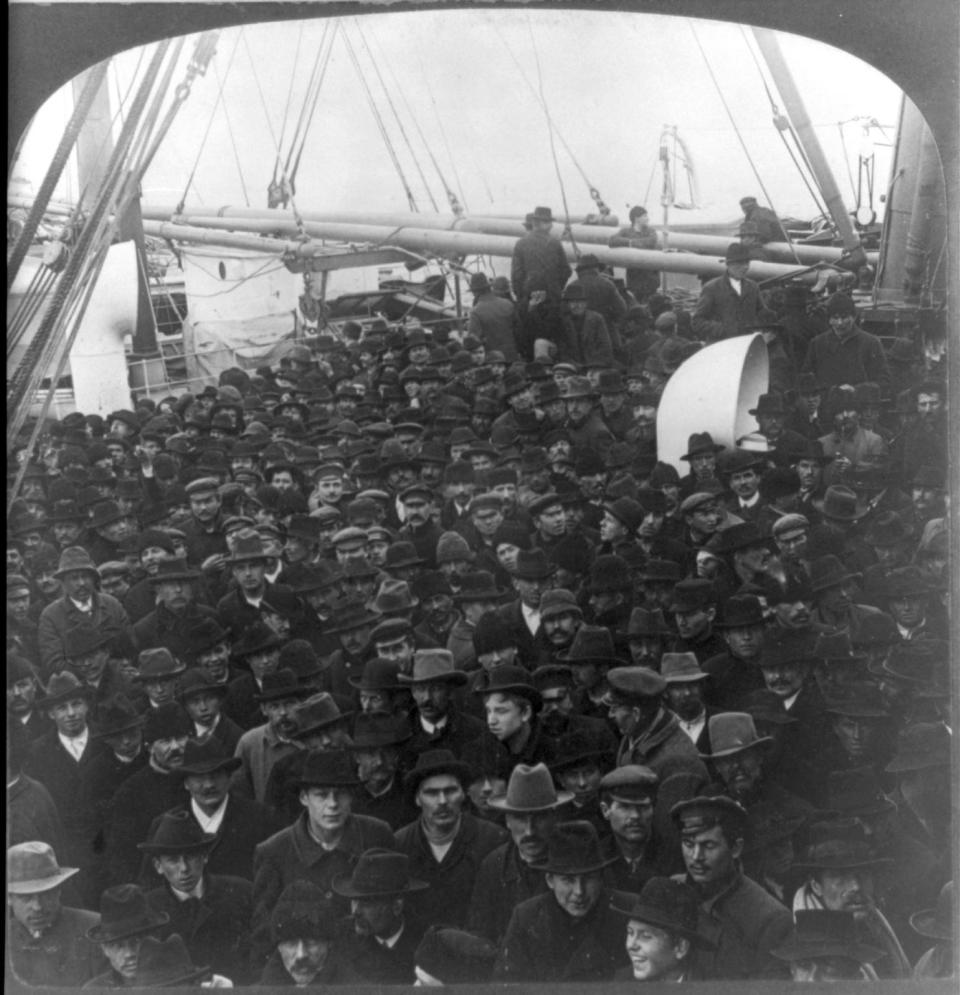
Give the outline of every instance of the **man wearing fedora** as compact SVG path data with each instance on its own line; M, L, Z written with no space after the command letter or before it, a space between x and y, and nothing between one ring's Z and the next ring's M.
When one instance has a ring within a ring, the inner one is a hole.
M496 350L502 353L507 362L512 362L519 358L517 338L517 318L516 309L512 301L494 293L485 273L472 273L470 280L470 290L474 297L467 328L467 332L483 343L487 351Z
M61 892L64 883L78 873L78 868L60 866L52 848L46 842L30 841L8 847L6 872L8 913L7 944L8 963L14 980L22 985L79 988L105 968L106 962L100 950L88 940L87 932L98 924L99 916L93 912L61 905Z
M165 646L180 659L184 659L190 650L189 629L207 618L216 619L217 613L209 606L197 603L195 586L200 577L200 573L188 567L186 561L181 559L168 559L158 564L156 572L148 578L154 594L156 607L134 624L134 635L138 646L146 648Z
M71 546L61 553L58 567L54 575L61 583L62 595L42 609L38 625L38 638L41 672L48 676L61 671L66 663L66 633L81 624L132 639L132 629L126 611L115 598L99 591L100 577L88 552L83 547Z
M626 921L626 949L631 966L616 973L615 980L676 983L703 980L703 976L695 964L695 951L713 949L715 945L702 921L696 894L687 884L656 875L646 881L639 893L614 893L610 907Z
M168 810L183 805L183 787L175 772L182 762L192 723L179 704L170 702L148 712L143 729L143 740L148 750L147 764L125 779L114 794L104 821L105 851L104 869L108 884L118 884L136 880L141 861L137 845L144 840L154 819Z
M878 980L873 964L883 956L883 951L861 939L854 915L846 912L815 909L797 911L794 930L786 940L771 951L773 956L788 964L793 982L839 983Z
M697 577L678 581L674 587L671 599L665 609L672 614L678 635L669 647L672 652L692 652L701 664L726 651L729 646L716 626L718 594L716 586L711 580Z
M893 928L877 904L876 879L878 873L889 861L877 855L865 839L859 826L848 821L828 821L813 824L809 830L810 842L795 867L804 874L804 882L793 897L793 909L796 916L801 910L825 910L848 913L859 923L861 935L881 951L875 966L879 978L904 978L910 975L910 964Z
M254 623L262 620L264 611L268 607L285 614L297 601L289 586L270 582L266 577L269 557L267 549L260 535L251 529L237 534L232 544L233 548L225 563L231 571L235 587L217 603L216 610L218 620L224 628L229 629L235 639Z
M137 530L137 517L125 510L113 498L96 502L91 509L87 535L83 543L95 563L100 563L122 559L121 546L124 540L134 536Z
M816 558L810 565L810 584L814 597L814 606L811 615L811 625L817 628L833 630L846 628L855 642L861 628L870 616L885 614L878 609L854 599L858 597L859 591L856 581L863 575L850 569L833 553Z
M575 265L576 276L569 286L582 288L586 298L588 308L602 317L610 335L614 351L622 358L622 343L619 332L620 326L627 311L627 305L614 283L603 271L599 260L594 253L583 253Z
M510 839L493 849L484 859L479 869L470 902L468 928L498 943L502 940L514 910L522 902L547 890L543 875L536 865L547 857L547 840L553 828L562 818L561 811L574 799L570 791L556 792L550 772L542 762L532 766L518 764L511 773L505 795L490 799L490 807L503 814Z
M351 915L345 925L342 947L346 961L362 982L374 984L414 984L414 956L426 926L411 915L406 903L409 895L427 889L426 883L411 878L408 858L403 854L387 849L373 848L362 854L352 872L339 875L333 880L332 887L336 894L350 901Z
M411 754L407 747L411 737L411 730L407 717L396 714L363 712L355 717L351 742L347 747L353 756L361 786L354 795L352 811L384 821L395 831L415 818L417 813L403 787L402 780L403 767L408 766Z
M262 718L258 697L262 692L265 675L275 673L278 668L282 641L274 630L264 622L258 621L247 628L232 644L232 655L240 672L230 675L222 710L243 730L247 730L259 724ZM229 641L229 631L218 624L219 631L226 634Z
M134 697L139 697L133 685L121 670L118 662L110 659L115 636L108 630L100 630L85 624L67 631L65 655L69 669L78 678L88 691L89 720L92 725L99 724L101 709L107 700L118 694Z
M156 822L150 834L138 847L151 863L154 874L161 878L161 883L146 894L146 901L152 911L166 915L168 922L158 929L160 939L165 940L174 934L181 936L194 963L207 965L214 971L240 983L250 979L250 937L252 909L252 886L250 881L236 876L211 874L207 867L210 849L216 838L215 834L205 833L186 811L165 814Z
M235 756L241 761L233 775L233 789L239 794L263 804L266 796L266 787L272 767L283 757L300 749L299 744L291 738L297 727L293 715L299 703L309 696L310 690L298 682L293 672L284 668L264 677L261 691L257 698L265 722L244 732L236 747Z
M773 320L776 316L762 302L758 284L747 277L750 261L750 250L740 242L729 244L725 256L726 273L703 284L691 321L693 333L701 340L709 343L745 334L762 320Z
M497 613L511 631L521 657L532 664L538 662L549 654L549 645L541 626L540 607L542 595L550 586L550 580L557 570L542 549L520 550L517 556L516 566L511 581L518 598L498 607Z
M711 675L700 668L695 655L691 653L664 653L659 663L659 672L666 682L664 697L667 707L678 718L681 730L689 737L701 754L709 752L710 744L708 721L717 710L705 703L706 689L711 682Z
M333 896L332 881L339 874L350 872L363 852L373 847L395 849L393 834L387 824L377 819L352 813L353 796L360 783L351 756L343 750L318 751L313 749L306 756L296 785L302 810L296 821L257 846L254 861L254 922L259 946L268 938L270 916L284 888L296 880L307 880L318 886L329 897ZM336 901L336 915L344 915L349 911L346 902Z
M100 898L100 918L98 923L87 930L87 938L93 943L98 944L110 967L84 984L84 989L119 988L135 985L142 939L149 934L155 937L159 929L169 923L168 915L151 910L141 888L135 884L123 884L105 890Z
M418 755L416 766L404 777L404 786L420 814L419 818L398 830L392 847L410 857L410 875L430 886L411 901L411 911L425 922L441 922L461 927L465 923L469 910L465 900L472 892L480 865L487 854L506 839L506 832L493 823L476 817L465 810L466 789L472 778L472 770L446 750L430 750Z
M687 870L684 879L697 893L700 909L711 923L716 944L715 950L703 952L706 976L722 979L765 978L784 977L785 971L769 952L789 935L792 922L789 910L740 870L739 860L744 845L747 817L743 807L724 795L701 795L683 800L674 805L671 812L680 834L682 855Z
M139 533L137 539L137 549L139 556L139 579L129 587L122 600L124 606L134 624L154 608L156 602L155 593L150 584L149 578L156 573L160 563L166 559L176 557L176 548L170 535L165 531L154 528L146 528Z
M803 449L806 444L805 436L787 427L788 411L783 394L778 391L764 392L759 396L756 407L748 410L756 419L760 434L764 436L775 453L776 462L781 465L791 454Z
M614 441L614 436L605 423L597 407L598 394L588 378L581 376L575 376L570 378L561 390L561 395L567 407L567 419L564 427L569 434L573 446L582 450L588 450L601 457L605 454ZM594 475L588 472L587 476Z
M511 284L516 294L519 317L526 339L521 351L528 356L537 352L534 347L536 338L550 338L543 333L556 326L560 315L561 293L572 273L561 243L550 236L554 220L550 207L537 206L531 215L531 230L515 242L511 266Z
M454 602L459 606L460 616L451 629L445 646L453 655L458 666L473 660L472 636L477 622L482 615L497 608L508 591L497 588L492 571L480 570L466 573L460 578L460 589L452 595Z
M228 692L228 685L209 680L206 672L197 667L191 667L180 675L177 692L177 697L193 723L193 737L202 742L212 738L221 743L230 755L234 753L236 746L243 734L243 730L223 712L223 705Z
M543 873L547 890L528 899L515 908L502 941L494 972L494 980L503 982L593 982L610 980L626 960L619 918L610 907L610 894L604 883L603 872L611 861L603 856L595 828L589 822L575 821L556 824L547 838L547 854L533 866Z
M447 650L423 649L415 651L411 674L401 673L398 677L399 683L409 687L416 710L412 718L413 734L407 745L407 753L412 756L428 749L447 749L459 758L467 744L477 739L484 731L484 723L474 716L466 713L458 706L456 689L466 687L469 675L455 667L453 655ZM474 655L473 642L471 638L471 659Z
M725 600L720 616L714 623L726 645L724 651L708 658L701 666L711 679L705 689L705 701L718 711L738 709L747 694L764 687L763 677L757 666L766 627L761 604L757 596L750 594L737 594Z
M555 742L543 729L539 720L542 703L541 693L534 685L528 671L515 665L504 664L479 674L472 693L482 700L487 726L477 741L478 747L513 763L522 762L530 764L549 758Z

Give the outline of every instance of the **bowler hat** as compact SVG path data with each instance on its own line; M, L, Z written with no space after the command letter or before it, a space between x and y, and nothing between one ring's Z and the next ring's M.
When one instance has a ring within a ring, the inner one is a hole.
M339 600L335 606L334 617L337 624L326 629L326 633L333 634L351 631L368 626L372 626L381 619L380 615L367 609L363 598L359 596L348 596Z
M730 243L725 253L725 261L729 264L731 263L736 264L750 262L751 259L748 247L739 242Z
M194 966L186 945L179 933L172 933L164 941L157 940L150 936L145 936L141 944L138 960L136 979L136 986L142 988L169 987L187 984L202 978L210 973L210 966Z
M610 759L609 753L595 737L587 733L584 729L575 727L560 735L556 742L549 768L556 773L586 763L608 763Z
M295 783L300 790L312 787L355 787L360 784L350 754L342 749L333 751L309 751L302 765L299 777Z
M503 664L490 671L484 671L478 675L477 683L473 689L473 694L484 695L496 693L511 693L522 697L529 701L534 712L539 711L542 703L541 693L530 683L530 673L523 667L511 664Z
M261 703L294 698L302 699L308 697L312 691L299 682L295 673L289 669L279 669L273 673L267 673L263 678L261 693L254 696L255 700Z
M278 669L291 669L300 683L305 684L312 678L326 671L332 664L330 657L326 656L321 659L310 642L304 639L294 639L284 644L279 656Z
M628 564L622 557L614 554L604 554L596 558L591 565L587 588L591 594L611 592L624 592L630 589L632 581Z
M721 606L719 617L714 623L715 627L723 629L744 628L758 626L763 626L765 622L762 605L758 597L752 594L738 594L730 597Z
M641 524L645 516L644 507L637 501L629 497L621 497L612 502L604 503L603 507L604 511L623 524L631 536Z
M182 706L178 702L171 701L154 708L148 709L146 716L143 736L144 740L148 744L160 739L183 738L189 737L194 731L192 722Z
M896 774L949 765L951 748L950 733L946 726L941 723L915 723L901 730L898 736L897 752L894 758L885 768L886 772Z
M186 561L181 558L161 560L157 565L157 572L147 578L148 582L155 585L169 581L182 580L195 580L199 578L200 573L188 567Z
M397 661L379 657L375 657L366 661L360 676L348 678L348 683L357 690L366 691L386 691L395 690L401 687L398 680L400 666Z
M667 626L661 609L650 610L638 607L631 611L627 629L628 640L646 637L665 637L673 634L671 629Z
M781 393L776 392L762 393L759 397L756 407L749 410L749 414L756 416L773 414L774 415L785 415L786 411Z
M921 935L940 941L952 941L955 937L955 931L953 925L953 898L954 886L952 881L945 884L940 891L936 905L933 909L927 909L916 912L910 918L910 924L915 931Z
M419 753L415 767L404 776L404 787L409 794L415 795L423 781L429 778L446 774L455 777L465 789L472 779L472 772L469 766L457 759L451 751L444 749L437 749L424 751Z
M185 810L163 813L152 827L152 834L146 841L137 844L137 848L146 853L160 855L198 852L208 850L216 840L216 834L204 832L194 818Z
M204 775L219 771L232 772L242 765L241 759L230 754L220 741L212 736L202 742L192 739L188 740L181 765L173 771L174 775L181 778Z
M708 679L710 675L701 670L695 654L691 652L674 652L672 653L664 653L661 659L660 674L668 684L686 683Z
M866 965L884 956L884 951L860 941L857 924L852 912L821 909L801 909L794 913L795 923L792 933L781 943L770 951L771 955L780 960L789 962L811 960L824 957L843 957Z
M823 498L818 501L813 501L815 506L824 518L845 522L851 522L859 520L869 513L869 507L862 503L855 492L850 488L840 485L832 485L827 488Z
M71 546L66 548L61 552L58 567L53 576L59 579L68 572L79 571L87 571L91 573L99 580L99 575L88 551L80 546Z
M852 572L845 568L837 556L829 554L813 561L810 567L810 583L814 594L839 585L849 580L860 577L859 573Z
M665 877L652 877L645 882L639 894L615 892L611 902L611 909L628 918L666 931L672 935L678 935L701 947L713 949L717 946L704 930L700 922L699 901L697 894L688 884Z
M517 555L514 576L519 579L530 580L543 580L553 575L556 571L556 567L549 561L545 552L541 548L530 550L521 549Z
M408 741L413 734L408 722L403 716L380 713L362 713L356 716L350 750L368 750L391 746L398 746Z
M100 898L100 922L86 931L87 938L95 943L112 943L124 938L150 932L169 923L169 917L166 913L156 911L148 905L144 891L136 884L123 884L105 889Z
M556 655L557 660L571 665L586 664L611 665L615 666L623 662L615 654L613 637L608 627L583 624L579 627L572 643L567 651Z
M415 652L411 674L398 674L399 683L409 685L425 683L441 682L456 686L464 686L468 679L466 672L454 668L453 654L449 651L442 649L422 649Z
M537 206L532 213L531 218L536 221L553 222L554 218L550 207L541 206Z
M671 603L667 610L677 613L682 613L708 607L715 604L717 596L716 591L712 582L704 579L691 579L678 582L675 586Z
M427 883L410 878L408 855L381 848L371 848L361 854L351 873L340 873L332 879L332 889L340 896L351 899L392 896L427 889Z
M414 963L416 969L426 973L446 985L469 984L484 984L490 980L497 954L497 946L485 937L450 927L433 925L428 928L415 952Z
M397 569L410 566L418 566L424 564L424 560L420 555L412 542L400 541L391 545L386 552L384 566L386 570Z
M829 772L827 784L827 809L835 812L842 817L865 817L881 815L895 810L896 806L883 792L875 769L871 765L861 767Z
M760 745L773 742L772 737L758 735L752 714L739 712L723 712L710 716L708 722L708 733L712 752L701 756L710 759L716 759L733 755Z
M453 596L455 601L464 602L487 601L498 601L506 595L506 591L497 587L493 575L487 571L478 571L462 574L460 591Z
M98 721L96 731L92 733L95 738L102 738L118 735L123 732L143 726L145 722L145 718L136 709L124 694L118 693L108 698L101 703L98 710Z
M245 629L233 647L233 653L239 659L255 654L280 647L282 642L275 630L264 622L258 620Z
M566 791L557 792L547 766L542 762L532 766L518 764L511 773L506 794L502 797L490 799L489 806L497 810L512 813L542 812L555 809L572 801L574 793Z
M583 820L564 822L553 827L547 839L547 857L542 863L530 865L535 869L554 874L567 875L575 875L597 873L614 862L617 858L604 858L596 828L592 823Z
M302 739L352 718L353 712L342 713L333 697L328 692L319 692L302 701L294 711L293 716L297 725L296 731L290 735L292 739Z
M60 886L67 880L79 872L79 868L63 867L59 865L53 849L49 844L39 841L28 841L9 847L7 851L7 893L19 895L28 895L48 891Z
M123 511L117 502L110 500L104 500L96 503L92 508L89 525L93 529L101 528L126 517L130 517L129 513Z
M488 278L485 273L479 272L471 274L469 285L471 292L477 293L484 292L490 289L490 283Z
M825 307L825 311L828 318L835 315L856 315L856 307L852 298L845 293L837 291L828 298Z

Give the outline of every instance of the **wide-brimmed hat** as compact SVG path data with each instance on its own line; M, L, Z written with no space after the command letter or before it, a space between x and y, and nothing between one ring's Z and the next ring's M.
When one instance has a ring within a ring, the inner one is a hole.
M941 941L951 941L955 939L955 930L953 926L953 897L954 885L952 881L946 883L940 891L936 905L933 909L922 910L915 913L910 917L910 925L918 934Z
M177 777L183 778L208 774L220 771L231 772L242 766L242 760L228 752L222 743L213 736L202 742L190 739L185 748L182 764L171 772Z
M887 773L902 773L949 765L951 761L951 735L946 726L941 723L915 723L901 730L898 736L897 753L885 769Z
M489 806L502 812L517 813L541 812L555 809L572 801L574 796L572 792L556 790L550 772L545 764L541 762L535 765L519 764L512 770L505 796L490 799Z
M858 578L862 575L847 569L836 555L829 554L813 561L810 567L810 584L812 591L816 593L839 585L851 579Z
M814 505L824 518L845 522L853 522L859 520L869 513L870 509L851 488L836 484L828 487L822 499L814 500Z
M455 668L453 655L450 651L442 649L424 649L415 651L411 675L400 673L397 678L401 684L408 685L424 683L441 682L456 686L463 686L468 682L468 676L465 672Z
M233 647L233 653L238 659L282 646L282 641L274 629L262 621L257 621L245 629Z
M650 610L638 607L631 611L626 632L628 639L647 637L665 637L673 634L667 625L661 609Z
M204 832L190 813L185 810L163 813L153 828L153 832L149 839L136 845L138 849L149 854L174 854L200 852L209 849L217 840L216 834Z
M788 938L769 952L778 959L787 962L828 957L843 957L862 963L871 963L885 955L883 950L861 942L853 913L823 909L807 910L801 909L795 912L795 926Z
M168 581L182 580L187 581L197 580L200 576L199 572L188 567L185 559L179 558L161 560L157 565L157 572L147 577L148 582L155 585Z
M538 548L533 550L520 550L517 557L514 575L519 579L536 580L543 580L553 575L556 571L556 566L549 561L545 552Z
M137 680L143 682L160 679L172 678L180 675L186 671L186 665L177 659L166 646L158 646L142 650L138 656L138 669Z
M54 850L49 844L39 841L29 841L9 847L7 851L7 892L11 894L26 895L52 890L79 872L79 868L61 867L58 863Z
M463 602L478 601L498 601L506 595L506 591L497 587L492 573L485 570L462 574L460 581L460 591L453 596L455 601Z
M751 522L744 522L730 526L717 533L715 540L710 545L711 551L718 556L731 554L737 551L753 547L766 547L769 543L769 539L760 529L757 525Z
M140 714L124 694L118 693L104 700L99 706L97 728L92 734L96 738L102 738L116 735L134 728L142 727L145 722L144 716Z
M582 729L575 727L560 735L555 744L549 768L556 773L586 763L607 761L611 759L609 750L604 748L598 739Z
M130 513L123 511L117 502L110 500L98 501L93 507L90 516L89 528L98 529L124 518L130 517Z
M408 855L384 848L372 848L362 853L351 873L340 873L333 878L331 886L336 894L349 899L357 899L375 897L385 897L424 890L429 887L427 883L410 878Z
M61 552L58 567L53 576L59 578L69 572L78 571L87 571L91 573L99 580L99 574L87 550L79 546L72 546L66 548Z
M325 630L329 634L333 634L350 631L372 625L381 620L381 615L368 609L362 597L356 596L348 596L337 603L334 614L334 618L337 624Z
M627 917L683 937L695 944L711 949L717 945L704 930L700 921L699 901L697 893L686 883L675 881L667 877L652 877L645 882L639 894L615 892L610 904L613 910Z
M675 585L671 602L667 607L668 611L679 613L694 611L715 604L717 597L717 591L712 581L701 578L693 578L680 581Z
M366 691L390 691L399 689L401 685L398 680L400 665L397 661L380 657L376 657L366 661L359 677L352 677L348 679L348 683L357 690Z
M456 758L451 751L444 749L422 751L418 756L415 767L404 776L404 788L411 795L415 795L421 783L428 778L445 774L452 776L459 780L464 789L473 778L473 772L469 766Z
M575 821L560 823L552 828L547 839L547 855L545 860L541 863L531 865L534 869L554 874L571 875L596 873L613 863L617 858L604 858L596 828L592 823L584 820Z
M583 376L573 376L568 378L561 388L561 397L564 401L582 398L595 398L599 395L589 379Z
M381 614L389 614L409 611L419 605L419 599L413 596L409 585L406 581L387 578L381 584L372 606L374 611Z
M261 536L258 532L251 530L238 532L234 540L233 552L226 558L226 563L230 565L253 561L266 561L270 558Z
M617 666L624 662L615 655L613 635L607 627L583 624L579 627L570 648L566 652L555 655L557 660L571 665L590 664Z
M286 667L271 673L267 673L263 678L261 692L253 697L260 703L292 698L303 699L311 694L312 690L299 682L295 673Z
M391 714L377 713L360 713L355 720L350 750L368 750L391 746L398 746L410 740L413 734L406 717Z
M672 652L663 654L660 665L660 674L668 684L687 683L706 680L711 676L702 670L695 654L691 652Z
M701 755L709 759L716 759L733 755L757 746L773 742L772 736L759 736L756 729L753 716L748 713L736 712L724 712L710 716L707 724L712 753Z
M921 639L909 642L895 644L883 660L881 665L876 671L877 676L889 675L912 686L915 693L923 687L935 684L949 670L949 644L946 640L928 639Z
M832 714L867 719L880 719L889 718L890 714L886 704L886 700L878 687L872 683L857 682L838 685L831 688L825 696L825 711Z
M625 496L618 498L612 502L604 503L602 507L605 512L624 525L628 532L632 535L643 521L646 513L643 506L637 501L629 497Z
M360 783L350 754L346 750L325 751L310 751L304 761L296 785L299 790L311 787L357 787Z
M687 452L679 458L685 461L690 461L693 457L710 453L716 454L723 451L724 446L715 443L709 432L700 432L689 435Z
M291 734L292 739L301 739L349 719L353 716L353 712L342 713L333 697L328 692L319 692L312 695L298 705L293 714L297 727L297 731Z
M888 599L923 597L930 595L932 591L931 586L917 565L908 565L888 571L884 577L883 592Z
M806 871L821 870L874 869L889 865L893 862L890 858L878 856L870 847L867 841L849 838L843 835L843 830L838 828L836 833L827 833L826 838L818 839L807 846L802 858L794 863L795 868Z
M414 963L416 967L446 985L469 984L484 984L490 980L497 955L497 946L485 937L450 927L433 925L428 928L415 952Z
M498 693L511 693L526 698L534 712L538 712L542 704L541 694L530 682L530 673L525 667L509 664L504 664L489 672L485 671L478 675L478 681L473 690L473 694L484 695Z
M184 941L179 934L174 933L161 941L149 936L144 937L139 951L136 979L136 988L166 987L188 984L201 978L210 973L211 967L194 965Z
M100 922L86 931L87 938L96 943L110 943L128 937L150 932L169 923L169 916L165 913L156 911L149 906L144 891L136 884L123 884L103 890L100 900Z
M43 708L51 708L55 706L78 698L88 700L92 697L92 689L80 682L72 672L64 671L51 677L39 702Z
M203 618L194 626L188 632L189 655L194 658L222 643L229 643L231 639L230 631L222 627L216 619L210 618Z
M748 413L754 416L773 414L776 415L786 415L786 410L782 395L776 392L762 393L759 397L757 404L755 408L749 409Z

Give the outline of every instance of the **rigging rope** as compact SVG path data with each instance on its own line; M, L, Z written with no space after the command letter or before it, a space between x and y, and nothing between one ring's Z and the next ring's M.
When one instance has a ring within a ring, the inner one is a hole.
M228 133L230 140L246 206L250 208L250 201L248 192L243 173L235 136L230 117L228 106L225 102L223 105L224 117L227 124ZM216 63L214 63L214 71L219 83L220 79L219 71ZM227 78L224 77L221 87L225 84Z
M456 184L460 203L466 212L468 207L454 157L451 150L435 98L426 73L422 59L418 50L417 58L423 80L434 111L434 114L444 147L447 154Z
M381 73L377 62L372 53L357 19L354 19L357 32L371 62L392 114L419 176L435 213L439 213L439 208L427 181L418 157L410 141L405 128Z
M288 90L287 98L283 116L281 131L278 144L278 153L274 162L272 178L272 183L276 183L277 177L277 172L280 162L280 155L279 150L283 144L292 98L294 83L296 77L304 31L304 22L300 21L297 42ZM329 22L324 24L324 39L325 37ZM321 39L321 48L323 41Z
M348 35L344 33L344 41L349 55L358 75L372 113L391 159L400 179L406 195L409 207L412 212L419 213L419 208L414 195L395 150L391 139L376 105L371 91L359 64L355 51Z
M310 109L305 119L297 150L292 162L292 169L290 155L287 161L287 168L291 190L295 193L295 182L310 126L313 121L320 94L332 56L334 45L339 28L339 22L334 22L332 33L310 104Z

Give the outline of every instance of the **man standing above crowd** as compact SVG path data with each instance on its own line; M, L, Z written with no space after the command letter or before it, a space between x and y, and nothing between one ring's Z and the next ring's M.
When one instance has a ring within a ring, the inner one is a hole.
M763 320L773 320L774 314L762 303L758 284L747 277L751 257L748 248L738 242L729 244L725 257L726 272L704 284L691 320L692 330L697 337L709 343L745 334Z

